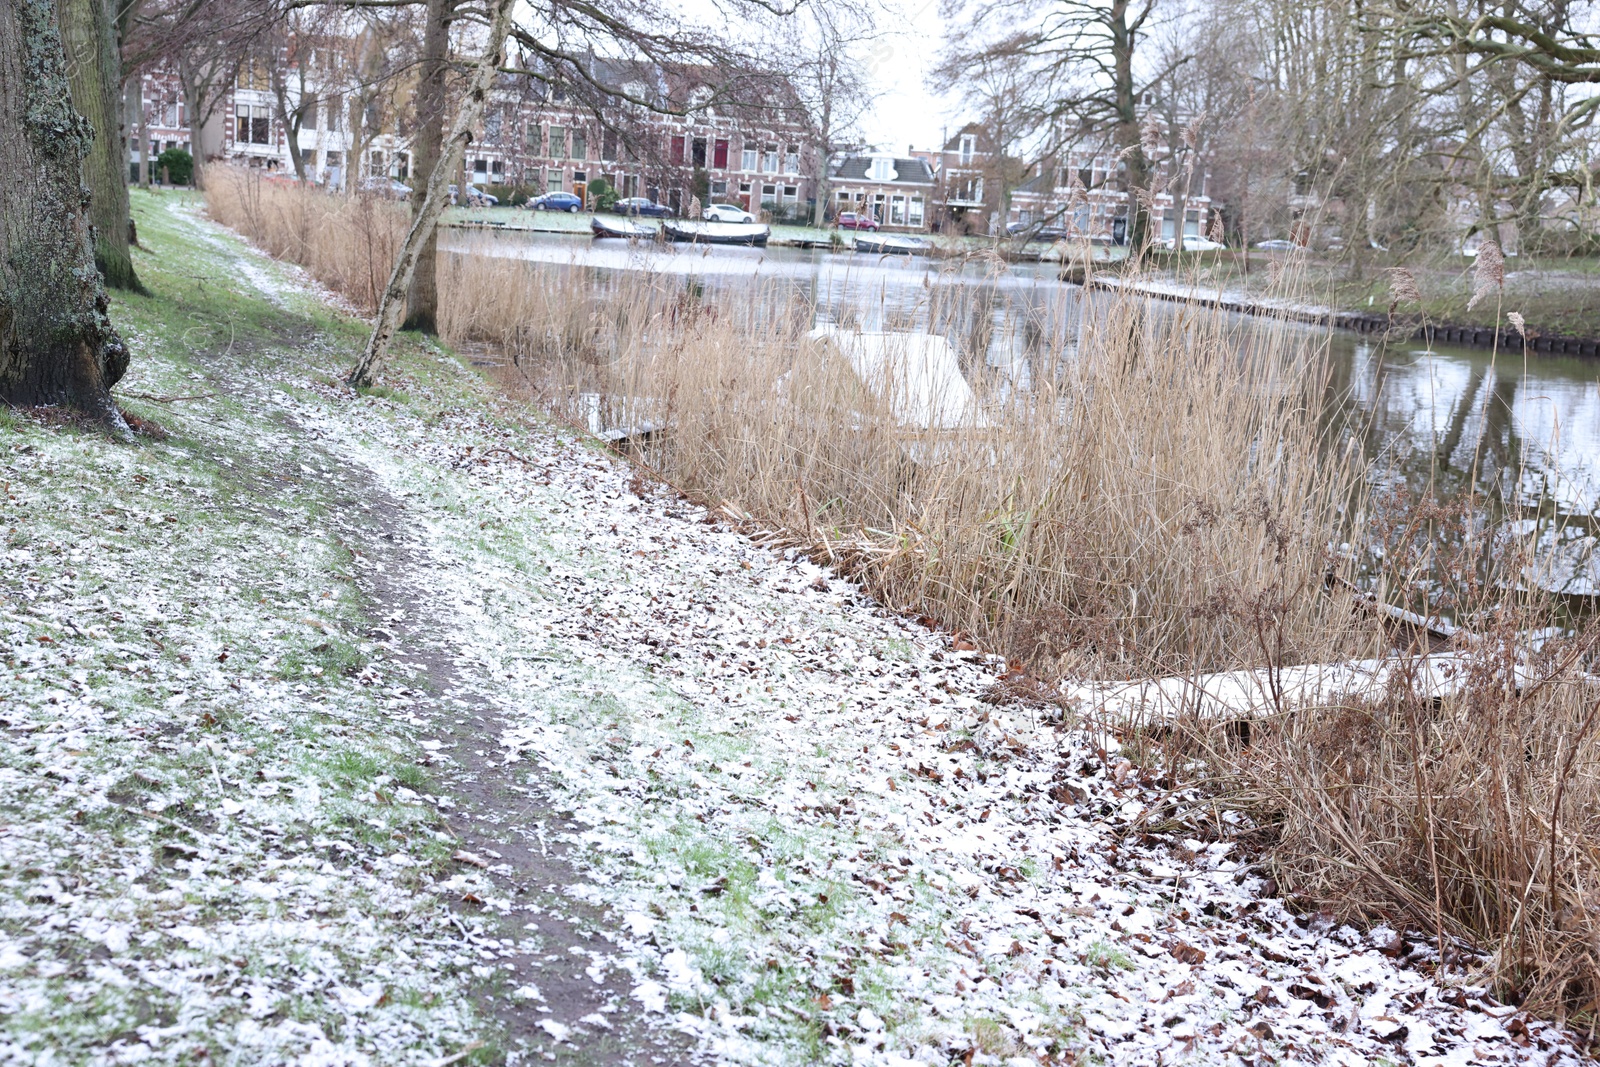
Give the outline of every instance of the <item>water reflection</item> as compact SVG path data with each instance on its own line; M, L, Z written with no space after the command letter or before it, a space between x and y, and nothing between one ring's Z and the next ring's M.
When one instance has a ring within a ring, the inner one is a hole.
M1345 404L1350 425L1359 429L1384 476L1421 485L1431 479L1447 492L1472 486L1490 498L1511 506L1553 505L1562 514L1589 515L1600 505L1594 467L1600 458L1600 365L1579 359L1443 347L1426 350L1409 343L1376 345L1352 334L1289 325L1288 329L1327 344L1332 358L1330 386ZM970 381L986 376L1000 389L1023 386L1046 371L1041 355L1071 359L1086 316L1108 298L1059 281L1056 264L1003 264L981 256L957 262L782 248L714 248L607 241L543 234L449 231L442 240L445 251L606 270L645 271L694 278L713 293L735 282L764 281L814 310L814 325L858 325L865 329L926 329L949 338ZM1152 302L1150 316L1177 314L1175 305Z

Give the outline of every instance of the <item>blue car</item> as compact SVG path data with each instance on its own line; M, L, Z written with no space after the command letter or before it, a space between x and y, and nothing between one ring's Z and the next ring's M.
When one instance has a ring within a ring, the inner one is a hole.
M674 214L670 208L644 197L634 197L617 200L612 209L617 214L636 216L657 217L669 217Z
M574 194L566 192L550 192L528 200L527 207L531 210L549 210L576 213L582 209L582 201Z

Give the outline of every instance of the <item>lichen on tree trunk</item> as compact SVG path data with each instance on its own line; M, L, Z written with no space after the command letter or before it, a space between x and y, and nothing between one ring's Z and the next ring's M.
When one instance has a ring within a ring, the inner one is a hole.
M126 427L108 391L127 369L128 352L106 316L107 300L94 260L87 193L79 176L94 137L89 123L72 108L54 0L7 0L0 4L0 174L27 175L30 180L0 182L0 401L16 405L62 405L76 408L125 432Z

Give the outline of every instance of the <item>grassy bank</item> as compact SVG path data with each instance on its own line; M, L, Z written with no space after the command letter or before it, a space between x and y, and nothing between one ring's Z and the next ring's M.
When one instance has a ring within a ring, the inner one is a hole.
M1475 288L1473 259L1463 256L1417 260L1376 252L1358 264L1313 254L1251 252L1248 272L1240 252L1186 256L1190 263L1179 266L1168 253L1156 257L1151 267L1157 271L1193 273L1206 287L1260 297L1276 297L1285 266L1303 276L1303 300L1344 312L1384 315L1395 298L1387 268L1404 267L1413 273L1422 301L1405 301L1397 310L1397 323L1506 329L1506 312L1518 311L1535 334L1580 339L1600 339L1600 261L1581 258L1507 258L1505 285L1498 301L1492 297L1469 308Z
M450 1056L494 1036L495 1024L473 1008L470 942L435 883L453 872L453 840L432 801L427 752L393 710L420 697L410 670L390 659L354 590L361 542L331 520L351 491L337 464L293 426L290 401L324 389L319 378L359 348L360 328L275 280L280 268L221 239L192 218L196 197L134 193L142 247L133 254L149 295L118 295L110 311L135 357L118 402L163 430L125 446L62 423L0 410L0 718L9 739L0 758L0 1004L0 1048L8 1062L407 1062Z
M1396 951L1443 946L1442 977L1452 974L1451 938L1488 946L1499 990L1544 1011L1590 1020L1600 981L1590 946L1600 926L1591 887L1600 883L1600 756L1590 679L1595 633L1586 616L1529 589L1524 574L1549 548L1481 522L1483 501L1369 500L1385 472L1343 439L1329 440L1317 338L1267 321L1239 324L1188 306L1158 316L1137 299L1107 300L1075 331L1018 324L1029 373L1005 381L971 359L964 368L985 414L981 426L952 434L903 426L884 399L807 335L817 310L792 289L752 285L709 292L679 276L594 271L450 256L441 261L443 327L450 341L486 345L512 360L499 374L507 394L582 425L665 427L635 448L635 461L693 495L850 569L887 603L976 636L1046 680L1134 677L1256 667L1267 689L1284 666L1386 654L1403 665L1390 692L1335 694L1303 706L1280 700L1247 732L1196 719L1156 724L1173 765L1192 755L1206 761L1210 787L1251 811L1281 888L1342 916L1389 920L1420 933ZM216 215L361 302L367 216L314 192L274 191L275 201L219 181L209 202ZM1362 578L1385 602L1449 614L1465 628L1441 669L1458 682L1439 695L1407 682L1428 667L1414 629L1384 626L1323 580L1330 569ZM930 286L917 316L982 351L993 321L980 286ZM1359 547L1354 560L1329 550L1345 540Z

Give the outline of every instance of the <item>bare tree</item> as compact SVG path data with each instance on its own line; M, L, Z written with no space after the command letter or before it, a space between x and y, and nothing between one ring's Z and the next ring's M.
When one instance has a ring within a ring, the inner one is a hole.
M488 96L500 67L504 64L506 41L511 25L511 12L518 0L490 0L487 38L483 52L476 63L452 129L440 157L429 176L421 207L401 247L391 277L380 300L374 328L365 350L346 380L354 387L371 385L376 367L387 357L389 345L400 325L418 257L432 235L447 200L448 179L459 166L475 129L482 120Z
M775 36L786 43L779 51L785 57L781 73L786 86L805 115L815 150L812 165L815 195L812 224L822 226L829 197L829 163L834 154L860 144L859 123L878 97L859 50L878 35L870 10L864 7L821 4L812 4L799 17L780 19Z
M1135 257L1143 253L1149 227L1149 191L1152 173L1142 129L1142 103L1146 90L1169 73L1151 63L1145 43L1160 0L944 0L944 15L953 32L942 67L958 77L961 71L978 71L999 60L1016 63L1026 74L1027 105L1021 112L1035 128L1050 131L1052 143L1045 146L1047 154L1075 141L1108 139L1116 150L1121 183L1128 200L1128 243Z
M417 130L413 145L415 172L419 179L431 175L437 164L443 148L450 31L460 0L427 0L416 100ZM437 231L432 229L428 234L420 251L407 294L407 312L402 328L437 333L438 296L437 285ZM423 198L412 197L413 222L419 218L424 206Z
M127 350L106 316L106 296L94 266L90 216L82 193L81 168L92 147L93 130L72 106L54 0L8 0L0 6L0 171L29 180L0 182L0 402L25 405L59 404L74 407L125 433L127 429L108 392L127 368Z
M1028 89L1029 73L1027 58L1012 52L966 55L956 52L946 54L930 74L930 86L941 93L960 92L965 106L974 110L984 131L989 153L984 171L986 189L995 191L994 206L1003 223L1009 212L1011 194L1026 178L1025 146L1039 134L1040 110Z

